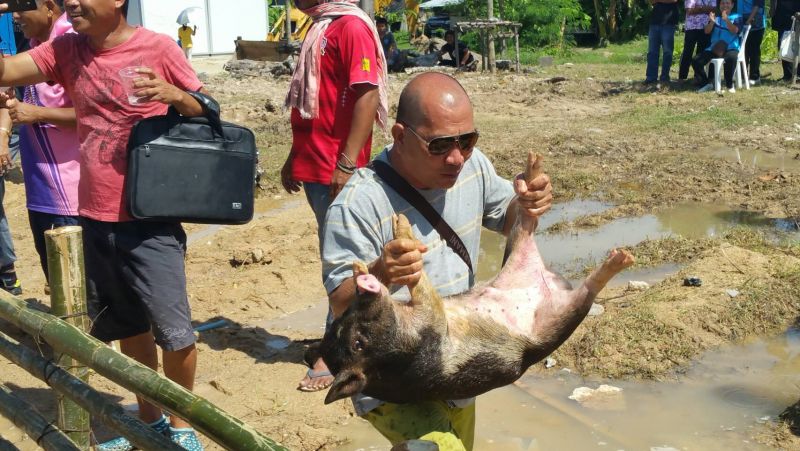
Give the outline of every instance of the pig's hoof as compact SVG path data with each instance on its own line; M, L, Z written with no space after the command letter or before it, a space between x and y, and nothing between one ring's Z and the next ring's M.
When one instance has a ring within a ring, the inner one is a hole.
M607 269L616 273L632 265L635 261L634 257L628 250L619 250L615 249L611 251L609 256L603 266L607 268Z
M381 287L380 283L375 276L368 274L364 275L357 276L356 282L358 289L361 293L371 293L375 294L380 292Z

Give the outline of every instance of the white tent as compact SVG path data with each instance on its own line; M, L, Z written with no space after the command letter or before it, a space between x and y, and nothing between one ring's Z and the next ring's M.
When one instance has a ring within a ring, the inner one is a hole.
M179 26L176 21L180 12L189 7L198 7L202 9L197 15L199 19L197 33L194 38L194 54L220 54L233 53L235 49L234 41L240 36L246 40L265 40L268 30L267 6L265 0L128 0L128 20L131 24L140 25L155 31L172 37L177 40L177 31Z

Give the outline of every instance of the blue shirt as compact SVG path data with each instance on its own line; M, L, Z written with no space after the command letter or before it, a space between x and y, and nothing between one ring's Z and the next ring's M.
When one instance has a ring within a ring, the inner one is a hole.
M706 50L712 51L711 50L718 41L725 41L727 44L727 50L740 50L740 37L737 33L733 33L728 30L727 25L720 15L719 16L715 18L715 25L711 34L710 45ZM729 21L738 27L740 32L742 31L743 21L740 14L731 13L728 17Z
M766 28L765 5L765 0L737 0L736 9L737 13L742 16L742 22L745 24L754 7L758 7L759 11L754 17L751 30L758 30Z

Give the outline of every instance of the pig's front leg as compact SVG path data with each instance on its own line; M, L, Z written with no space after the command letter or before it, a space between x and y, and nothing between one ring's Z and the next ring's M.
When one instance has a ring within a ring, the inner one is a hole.
M445 316L443 302L423 270L418 283L409 287L411 298L408 305L416 310L417 308L422 307L429 309L433 315L433 319L437 325L441 319L442 323ZM410 224L408 220L403 214L393 216L393 230L395 239L407 239L417 241Z

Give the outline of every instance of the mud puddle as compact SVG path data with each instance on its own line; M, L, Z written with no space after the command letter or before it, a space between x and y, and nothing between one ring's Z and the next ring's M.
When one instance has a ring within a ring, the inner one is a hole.
M774 153L770 153L755 149L739 149L727 147L717 147L711 149L712 155L716 156L728 161L740 164L742 168L750 170L755 173L766 170L773 170L797 172L800 168L800 159L797 152Z
M554 376L546 378L526 376L513 385L498 389L480 397L477 402L476 450L528 451L562 449L633 450L726 450L730 449L749 450L769 449L751 439L766 422L771 422L787 407L795 403L800 395L800 332L792 330L779 337L721 349L700 358L678 382L603 382L623 390L603 401L582 404L568 398L577 387L598 388L600 382L587 382L557 367L553 369ZM371 449L388 450L385 440L365 421L354 419L347 427L346 435L353 440L339 450Z
M800 233L792 221L768 218L756 212L734 210L721 206L691 203L679 205L659 213L633 218L619 219L591 230L580 230L557 233L547 233L547 227L559 219L547 221L549 213L544 217L537 236L537 244L544 260L549 267L566 275L580 273L584 265L592 265L603 258L614 247L634 245L647 239L655 239L677 235L691 238L714 237L735 226L751 227L774 235L800 239ZM482 237L482 252L479 258L477 277L480 281L491 279L500 271L505 247L505 239L502 235L484 230ZM642 280L654 283L679 269L676 265L665 265L660 267L635 271L627 271L613 280L612 284L626 283L630 280ZM560 212L564 217L574 217L593 213L582 210L583 204L570 202L562 205Z

